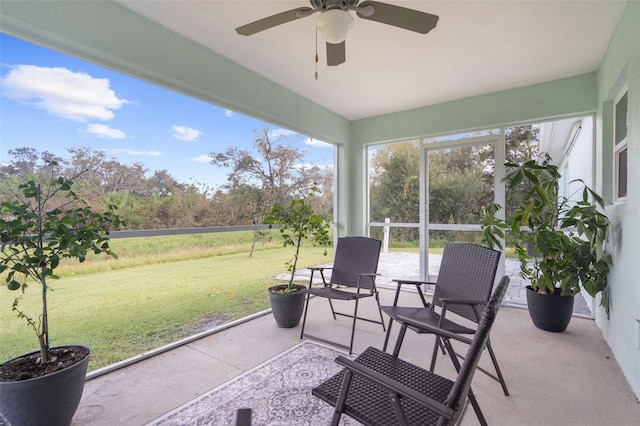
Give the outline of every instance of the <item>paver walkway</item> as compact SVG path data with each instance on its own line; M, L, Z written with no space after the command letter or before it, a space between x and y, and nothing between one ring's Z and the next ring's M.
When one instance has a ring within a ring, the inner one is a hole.
M380 275L376 280L377 286L396 288L393 279L416 279L419 275L419 253L411 252L381 252L378 269ZM504 305L516 307L526 307L526 286L530 283L519 276L520 264L518 260L513 258L507 258L505 262L505 274L510 276L510 284L504 300ZM574 299L574 315L592 318L591 310L583 297L579 293ZM429 254L429 276L437 276L442 255ZM307 268L296 272L296 279L309 280L310 272ZM288 279L289 274L283 274L276 277L280 279Z

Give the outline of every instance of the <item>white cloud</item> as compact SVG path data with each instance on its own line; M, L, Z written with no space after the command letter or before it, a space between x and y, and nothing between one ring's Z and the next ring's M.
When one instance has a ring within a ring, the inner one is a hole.
M322 141L312 138L307 138L304 140L304 144L318 148L333 148L334 146L326 142Z
M118 109L129 101L117 98L115 91L111 89L109 80L105 78L95 78L84 72L74 72L62 67L43 67L31 65L17 65L1 79L3 96L16 101L44 110L51 115L81 122L89 120L99 120L104 121L111 120L114 116L114 110Z
M154 151L140 151L123 148L124 149L114 149L113 152L116 153L121 153L126 154L132 156L160 156L162 152Z
M213 158L206 154L202 154L197 157L193 157L192 156L191 161L201 163L209 163L212 159Z
M85 133L97 136L101 138L112 139L122 139L126 138L126 134L122 130L112 128L109 126L101 124L88 124L84 130Z
M312 164L308 163L306 164L294 165L293 168L299 170L306 170L310 169L314 167L318 167L321 171L332 171L334 168L333 164L323 164L325 165L317 164Z
M233 117L234 113L233 111L227 109L227 110L224 111L224 116L229 118Z
M175 125L172 127L173 131L173 137L180 140L189 142L196 141L199 137L201 135L201 131L191 128L187 126L181 126Z
M269 138L277 139L278 138L285 138L292 135L296 134L297 133L286 129L278 128L270 130L269 135L268 133Z

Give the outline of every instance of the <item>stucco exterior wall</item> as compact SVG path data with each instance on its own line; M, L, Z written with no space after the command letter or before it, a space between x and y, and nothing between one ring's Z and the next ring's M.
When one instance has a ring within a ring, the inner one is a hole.
M630 1L619 24L598 72L598 109L596 117L596 171L601 192L606 195L610 205L605 209L612 222L612 230L608 249L612 254L614 263L609 276L610 282L611 316L608 321L602 309L598 309L597 322L636 395L640 396L640 261L640 170L640 93L640 2ZM612 101L624 85L628 84L628 113L627 117L628 159L629 172L628 179L628 196L625 203L612 204L613 182Z
M588 185L595 188L596 184L594 174L594 157L595 153L594 138L593 120L592 116L586 116L581 119L581 129L571 149L567 154L561 165L562 180L561 184L566 190L563 195L569 196L577 189L581 187L578 182L571 184L575 179L581 179Z
M595 136L593 124L594 120L592 115L580 118L580 129L571 148L565 152L565 157L561 162L559 170L562 176L560 180L560 195L573 199L579 199L582 195L580 191L581 183L573 181L579 179L592 188L596 188L594 159L595 155ZM592 313L595 311L595 300L582 288L581 293ZM572 134L570 134L567 140L563 141L565 150L567 150L567 144L571 143Z

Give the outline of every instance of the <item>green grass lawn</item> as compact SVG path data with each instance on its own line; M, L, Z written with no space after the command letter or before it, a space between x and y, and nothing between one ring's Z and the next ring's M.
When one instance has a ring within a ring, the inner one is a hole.
M111 240L112 247L119 256L117 260L104 256L87 259L85 263L66 262L56 271L62 279L50 280L49 315L51 345L84 344L94 349L89 369L93 370L137 355L223 323L229 322L269 308L267 288L275 283L273 277L286 271L285 263L293 254L293 248L281 248L279 236L265 243L260 243L252 257L248 256L253 232L232 232L228 233L122 239ZM21 293L9 291L4 284L0 288L0 362L39 349L35 334L11 309L14 298ZM322 248L306 246L301 250L300 267L329 263L332 259L332 251L325 257ZM38 284L32 283L23 296L20 307L36 320L39 314L40 294ZM419 251L415 249L391 249L395 251ZM432 253L441 253L443 249L432 249Z
M127 250L124 240L113 240L114 248L119 244L123 246L119 253L121 260L112 261L100 260L82 267L73 266L64 269L60 280L53 280L49 283L53 291L49 293L49 317L51 345L84 344L94 349L89 369L93 370L178 340L215 325L231 321L269 308L267 288L274 283L273 276L286 271L284 263L292 254L292 248L263 248L248 258L248 245L232 244L223 250L210 248L208 257L204 256L202 248L192 246L182 251L195 253L193 259L181 260L184 256L170 255L155 247L157 253L153 255L145 254L146 260L131 260L136 255L123 255ZM1 286L0 291L0 362L39 349L35 334L11 309L14 297L19 294ZM301 253L300 263L303 267L331 262L331 253L324 257L322 248L304 247ZM20 306L36 319L39 314L39 289L35 283L28 288ZM141 238L134 245L142 244Z

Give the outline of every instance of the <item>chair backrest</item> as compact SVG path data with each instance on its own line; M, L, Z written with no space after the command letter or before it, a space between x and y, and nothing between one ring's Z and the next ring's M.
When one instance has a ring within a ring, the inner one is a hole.
M363 237L343 237L338 239L333 265L332 273L330 283L335 284L352 287L356 287L358 283L358 274L373 274L377 273L378 264L381 246L380 240ZM364 277L361 281L361 288L370 289L374 286L375 279Z
M497 286L482 314L475 334L453 386L449 393L445 405L458 410L458 415L467 395L477 366L488 340L490 331L503 300L510 280L508 276L504 276Z
M445 246L432 303L437 306L442 306L441 298L483 301L488 301L495 281L496 274L501 252L479 245L464 243L450 243ZM470 306L447 304L447 311L451 311L478 324L480 313L476 314Z

